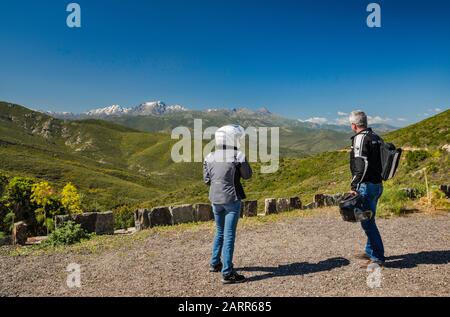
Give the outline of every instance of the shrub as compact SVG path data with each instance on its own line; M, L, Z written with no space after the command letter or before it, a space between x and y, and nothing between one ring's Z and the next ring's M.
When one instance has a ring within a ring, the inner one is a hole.
M54 247L58 246L71 245L79 242L85 239L90 239L91 235L87 233L84 229L82 229L80 225L72 221L68 221L60 227L55 230L49 235L48 239L43 242L43 246L50 246Z
M34 210L37 222L43 226L46 230L47 234L53 229L53 220L54 216L61 213L61 204L53 189L48 182L40 182L32 186L32 190L31 201L41 207Z
M406 160L407 166L409 169L414 169L418 167L419 167L419 163L423 161L432 156L433 155L429 152L425 150L420 150L416 151L413 151L407 152L406 156Z
M0 231L4 231L5 232L9 231L10 227L10 225L6 218L7 216L10 211L8 207L7 206L5 201L0 199Z
M7 226L11 225L10 221L25 221L34 228L34 225L36 221L34 211L37 207L31 200L32 191L32 187L34 183L32 179L20 177L14 177L9 182L4 193L3 204L8 210L4 220L7 222Z
M427 209L430 208L450 211L450 201L447 197L444 192L437 188L433 188L430 190L431 202L429 200L427 196L422 197L419 202L421 206Z
M5 190L8 183L8 177L5 175L0 173L0 197L4 195L3 194Z
M380 215L400 215L405 208L408 199L405 191L401 190L398 186L385 186L383 193L380 199L378 207L378 211Z
M439 189L438 188L434 188L431 192L431 196L433 206L438 209L444 209L450 211L450 201L447 197L446 194Z
M134 210L129 206L125 205L117 208L113 211L115 224L114 225L115 229L126 229L134 226Z
M62 205L66 210L69 214L77 214L82 213L81 202L81 198L79 194L78 193L77 188L71 183L67 183L69 184L66 184L61 193L61 203Z

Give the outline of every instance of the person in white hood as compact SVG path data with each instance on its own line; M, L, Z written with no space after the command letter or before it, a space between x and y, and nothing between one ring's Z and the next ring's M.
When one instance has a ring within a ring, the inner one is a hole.
M246 198L243 188L240 182L240 178L250 179L252 175L252 170L243 153L239 150L240 146L240 139L245 136L245 131L241 126L235 125L227 125L217 130L215 134L216 150L208 155L205 159L203 175L205 183L210 186L209 197L212 204L216 225L216 233L213 246L212 258L210 265L210 272L217 272L222 271L222 282L226 284L239 283L245 281L245 277L239 274L235 271L232 263L237 224L240 217L241 209L241 200Z

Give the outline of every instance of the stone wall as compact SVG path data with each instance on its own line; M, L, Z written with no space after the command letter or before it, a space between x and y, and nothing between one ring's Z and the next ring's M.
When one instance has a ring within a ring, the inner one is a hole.
M135 215L136 230L141 230L162 225L171 225L192 222L214 221L211 204L182 205L167 207L159 207L151 209L142 209L136 210ZM248 217L263 216L296 210L309 210L326 207L339 206L340 201L344 195L342 192L337 194L315 194L313 202L304 205L299 197L281 198L268 198L264 200L264 208L261 213L258 213L258 205L257 201L243 201L241 207L241 217ZM442 185L441 189L449 196L450 186L446 185Z
M26 242L28 237L28 227L25 222L21 221L21 222L16 223L13 225L13 229L12 238L13 244L21 245L25 245Z
M289 198L277 198L279 199L271 198L265 199L265 205L264 212L260 215L267 215L290 211L294 210L298 210L302 209L302 203L299 197L291 197Z
M168 226L186 223L213 221L214 217L211 204L200 203L192 205L188 204L171 206L167 207L163 206L149 209L145 208L137 209L134 213L135 229L138 231L159 226ZM241 217L251 217L262 216L297 210L306 210L330 206L337 206L343 194L330 195L322 194L316 194L312 203L303 205L299 197L279 198L269 198L265 199L263 212L258 214L258 202L255 200L247 201L243 201L241 207ZM89 233L95 233L99 235L110 235L114 234L114 216L112 211L97 213L84 213L71 216L67 215L55 216L55 227L58 228L68 221L73 221L78 224ZM25 244L28 237L27 227L25 223L21 222L15 224L12 238L13 242L19 244ZM449 186L445 185L440 187L448 196Z
M196 222L214 221L214 217L211 204L198 203L198 204L189 205L191 204L178 205L167 207L158 207L150 209L139 209L134 212L135 227L137 231L159 226L165 226ZM253 217L257 216L257 201L243 201L241 207L241 217Z
M419 192L417 189L413 188L402 188L401 191L405 192L406 195L408 199L414 199L418 198L420 193Z
M135 229L138 231L159 226L167 226L185 223L213 221L214 217L211 204L200 203L192 205L188 204L165 207L157 207L149 209L144 208L138 209L134 212ZM269 198L265 199L263 212L258 214L258 203L256 200L248 201L243 201L241 207L241 217L249 217L262 216L295 210L309 210L319 208L334 206L338 206L340 201L344 194L340 193L335 195L323 194L315 194L313 202L304 205L299 197L281 198ZM55 227L58 228L66 222L71 220L78 224L89 233L95 233L99 235L110 235L114 234L114 216L112 211L97 213L84 213L71 216L67 215L55 216ZM14 223L13 234L10 239L15 244L23 245L27 242L28 234L27 226L24 222ZM418 191L408 188L403 188L409 198L414 199L418 197ZM450 185L441 185L440 188L450 199Z
M440 190L446 194L447 198L450 198L450 185L441 185L440 188Z
M98 235L110 235L114 234L114 217L112 211L108 211L106 212L98 212L77 214L72 216L66 215L55 216L55 227L58 228L62 226L65 222L69 221L73 221L81 226L85 230L89 233L95 233Z
M212 206L209 204L203 204L199 203L194 205L194 218L196 222L204 222L214 220L214 214L213 216Z
M257 216L257 207L258 205L256 200L252 201L242 201L241 208L241 216L244 217L253 217Z

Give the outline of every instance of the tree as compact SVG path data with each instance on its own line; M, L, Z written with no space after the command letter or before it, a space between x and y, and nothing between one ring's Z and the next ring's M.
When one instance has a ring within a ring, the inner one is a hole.
M34 182L32 179L20 177L13 177L10 181L6 187L5 200L8 207L14 212L14 216L17 221L25 220L26 221L30 220L34 216L33 211L34 209L32 205L31 198L31 193Z
M71 183L67 183L63 189L61 193L61 203L64 208L70 214L77 214L82 213L81 200L81 198L76 187Z
M53 216L57 212L54 210L50 210L49 206L54 199L52 199L54 195L54 191L48 182L41 182L33 185L32 188L31 201L42 207L35 210L36 220L37 218L38 223L42 223L46 230L48 235L49 231L49 228L53 226L52 216L49 220L47 215Z

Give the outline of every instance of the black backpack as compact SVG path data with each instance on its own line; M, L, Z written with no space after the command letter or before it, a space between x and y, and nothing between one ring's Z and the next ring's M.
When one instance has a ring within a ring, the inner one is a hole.
M392 178L395 174L399 164L402 151L401 147L397 149L392 143L386 143L383 141L381 141L380 146L380 155L381 161L382 171L381 175L383 180L386 181Z

